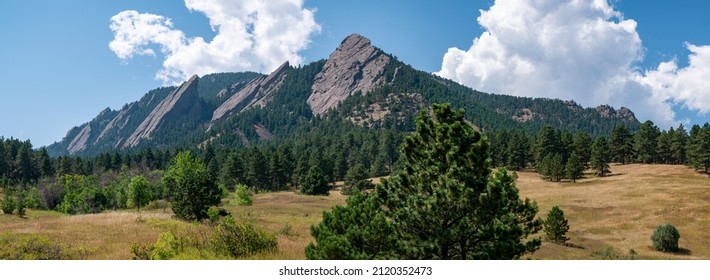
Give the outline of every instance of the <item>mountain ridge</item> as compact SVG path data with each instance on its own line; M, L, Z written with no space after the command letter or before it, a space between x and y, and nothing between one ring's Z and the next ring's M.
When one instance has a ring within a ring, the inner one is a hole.
M483 131L501 128L518 128L533 131L547 125L569 130L585 130L595 135L606 135L618 124L626 124L633 129L640 125L632 111L624 107L617 109L607 105L600 105L595 108L583 108L575 102L555 99L518 97L480 92L443 78L415 69L372 45L369 39L357 34L352 34L344 39L327 59L296 67L286 62L267 76L251 72L209 74L201 78L194 75L179 87L158 88L150 91L138 101L124 105L120 110L105 109L91 121L69 130L64 138L48 147L49 155L91 155L115 149L133 149L170 147L212 142L227 146L242 145L286 137L317 119L334 118L371 129L389 128L412 132L417 112L433 103L450 102L454 107L466 109L468 119Z

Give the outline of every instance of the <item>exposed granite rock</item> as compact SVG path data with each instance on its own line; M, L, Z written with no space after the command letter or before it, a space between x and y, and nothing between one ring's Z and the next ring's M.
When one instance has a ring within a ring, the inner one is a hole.
M633 112L629 109L625 107L620 107L620 109L616 110L612 107L608 105L600 105L595 108L598 113L603 117L608 118L614 118L632 121L637 121L637 120Z
M91 131L91 127L89 123L86 123L78 134L72 140L67 147L68 154L73 154L82 150L83 150L87 147L87 143L89 139Z
M253 80L238 92L233 95L213 112L211 122L213 123L218 120L233 113L243 111L254 106L264 107L273 97L273 93L279 89L286 76L287 71L290 67L289 63L285 62L269 75L257 78Z
M390 57L372 46L370 40L358 34L352 34L343 40L340 46L331 54L320 73L316 75L312 88L312 92L307 101L314 114L321 114L336 106L352 94L359 91L363 95L373 88L384 83L381 79L384 68L390 61Z
M617 116L622 119L625 119L631 121L637 120L634 113L629 109L625 107L620 107L620 108L617 112Z
M97 143L105 137L107 133L116 127L118 130L122 130L130 119L131 116L127 114L135 104L134 102L126 108L121 110L118 115L114 118L106 125L97 138L94 142L95 145Z
M148 116L138 127L133 133L122 145L122 147L135 147L142 139L149 138L154 131L158 129L161 124L167 120L181 116L199 114L200 110L200 103L197 88L199 80L198 75L193 75L189 80L185 82L158 104Z

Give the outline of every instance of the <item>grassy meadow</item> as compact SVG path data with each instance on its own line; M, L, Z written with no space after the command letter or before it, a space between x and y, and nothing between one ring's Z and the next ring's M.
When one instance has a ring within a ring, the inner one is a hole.
M539 216L544 217L554 205L559 205L569 221L570 227L568 245L558 245L545 242L538 251L523 258L538 259L710 259L710 189L710 180L707 175L699 174L682 165L612 165L612 176L601 178L588 177L575 183L570 182L554 183L541 180L537 173L520 172L517 183L521 196L536 200L540 209ZM130 246L134 243L154 243L162 231L184 232L195 235L205 234L210 228L205 224L181 222L171 219L170 210L131 210L72 216L50 211L27 210L27 215L22 218L15 215L0 215L0 237L37 235L63 247L67 258L80 259L131 259ZM304 247L313 240L309 232L310 225L320 222L322 212L338 204L344 204L346 197L334 190L328 197L305 196L290 192L256 194L252 206L234 206L226 199L223 206L238 220L251 220L259 227L276 234L279 250L250 257L257 259L305 259ZM681 233L680 243L681 252L674 254L655 252L651 246L650 237L656 226L663 223L673 223Z

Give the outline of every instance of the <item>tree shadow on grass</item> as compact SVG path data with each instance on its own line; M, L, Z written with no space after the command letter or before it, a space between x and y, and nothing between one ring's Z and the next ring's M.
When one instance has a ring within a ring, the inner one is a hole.
M679 248L678 251L674 252L670 252L675 255L679 255L688 256L692 254L692 251L686 248Z

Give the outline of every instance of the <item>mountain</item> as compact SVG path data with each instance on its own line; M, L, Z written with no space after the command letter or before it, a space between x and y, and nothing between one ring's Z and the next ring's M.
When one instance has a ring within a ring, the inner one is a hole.
M138 101L127 104L119 110L104 109L91 121L71 129L64 138L48 147L50 155L73 155L88 156L117 149L134 150L198 145L208 143L231 147L275 139L288 139L297 133L311 133L315 130L333 134L333 130L318 128L324 122L337 122L354 124L365 129L392 129L402 131L413 131L415 118L419 111L432 103L450 102L453 107L465 109L467 118L474 126L483 131L505 128L536 132L546 125L572 131L583 130L595 135L608 135L617 124L624 124L634 130L641 125L629 108L615 109L605 104L594 108L583 108L575 102L554 99L517 97L479 92L449 80L415 69L372 45L369 39L354 33L344 39L340 45L327 59L296 67L286 62L268 75L249 72L209 74L203 77L193 76L178 87L165 87L152 90Z

